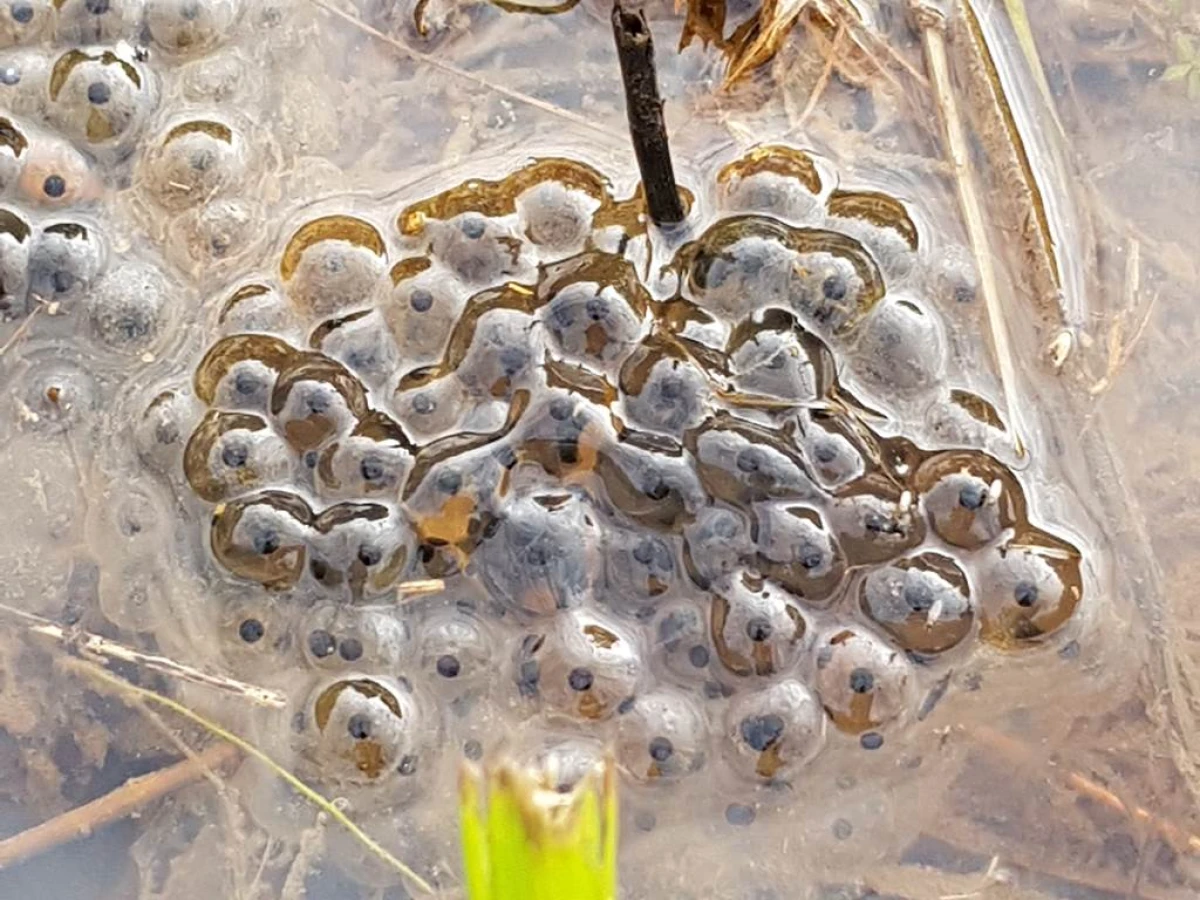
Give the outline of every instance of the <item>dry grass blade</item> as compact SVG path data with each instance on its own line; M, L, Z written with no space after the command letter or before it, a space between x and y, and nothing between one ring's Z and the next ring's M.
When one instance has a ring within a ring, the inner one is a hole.
M244 697L259 705L275 708L285 708L288 698L279 692L194 668L166 657L142 652L94 634L70 631L45 618L0 603L0 614L25 621L29 633L51 639L63 645L71 646L102 658L132 663L192 683L206 686Z
M926 6L919 0L914 0L913 7L921 32L938 112L942 121L947 153L954 172L961 207L975 260L978 267L992 342L998 365L1006 415L1013 433L1016 453L1021 457L1025 455L1016 403L1016 375L1007 326L1001 306L998 280L985 224L985 213L971 168L969 144L949 70L945 33L945 20L940 12Z
M778 52L784 40L808 4L808 0L764 0L752 26L746 33L745 39L731 54L722 88L727 89L760 66L770 61Z
M98 829L130 815L157 799L205 777L206 773L232 763L240 756L239 750L230 744L222 743L209 748L201 753L146 776L131 779L111 792L91 802L75 808L0 842L0 869L10 867L66 843L88 836Z
M351 26L392 47L403 55L482 88L565 120L602 136L610 143L616 141L613 130L598 122L510 88L489 81L481 76L440 60L431 55L415 49L367 24L353 15L335 7L325 0L309 0L317 7L326 13L347 22Z

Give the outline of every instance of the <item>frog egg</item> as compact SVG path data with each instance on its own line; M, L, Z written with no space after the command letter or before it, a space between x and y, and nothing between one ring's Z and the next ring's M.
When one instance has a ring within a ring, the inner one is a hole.
M271 335L251 333L239 333L223 337L210 346L194 371L194 387L198 399L208 405L213 405L220 398L227 400L240 397L252 400L260 389L259 366L267 369L274 393L274 384L281 372L294 370L302 354L285 341ZM242 386L237 385L238 375L249 376L243 378ZM239 399L233 406L243 405Z
M49 135L43 132L31 132L28 151L25 155L17 187L20 197L31 204L50 209L59 209L94 201L102 195L104 185L86 158L67 141Z
M114 561L114 565L101 566L98 594L101 609L109 620L121 627L140 632L152 631L165 611L159 605L166 596L167 579L160 562L167 517L155 499L139 490L115 482L107 487L102 501L90 510L88 525L89 543L103 559Z
M951 245L934 254L925 271L923 291L936 309L952 309L960 304L973 304L979 295L979 276L973 256L969 250L959 245Z
M807 184L795 177L768 171L763 171L733 179L723 185L722 207L728 210L762 213L786 220L796 225L821 225L825 217L823 205L819 196L819 179L815 181L809 180Z
M269 412L270 400L277 375L276 371L263 361L251 358L238 361L232 364L218 385L211 404L226 410L250 411L265 414Z
M817 482L826 490L835 490L863 476L866 468L862 453L845 435L815 426L807 428L803 436L802 447Z
M1069 543L1044 532L1028 528L1019 532L1006 544L988 551L979 574L979 605L983 640L1005 649L1036 644L1063 627L1074 614L1081 600L1083 583L1080 552Z
M905 714L912 706L914 687L910 664L903 652L890 646L866 630L854 627L834 627L820 637L816 649L816 687L826 710L837 727L845 733L857 734L884 726Z
M150 72L136 61L112 50L87 51L75 49L66 51L55 61L50 81L48 116L51 122L67 137L104 155L119 155L138 136L145 121L157 102L157 91ZM136 4L114 0L69 0L59 12L60 29L71 30L74 10L82 10L90 20L98 21L108 16L93 16L84 9L85 5L107 3L110 14L117 8L130 9ZM85 41L105 40L103 36L93 35L80 38Z
M606 750L603 743L588 733L579 733L541 719L531 719L518 735L511 750L512 761L525 770L535 773L540 783L560 794L570 793L584 778L598 771L605 760Z
M744 392L765 395L799 403L814 401L818 395L816 373L807 352L793 333L762 330L733 349L730 359L734 373L733 380L737 389Z
M694 603L687 601L674 601L663 606L650 630L652 658L683 684L694 684L709 677L710 667L719 664L710 638L707 614Z
M317 467L318 484L323 495L353 498L379 496L384 498L397 496L412 466L412 456L409 449L397 440L353 434L341 441L331 445L322 452Z
M522 696L537 695L549 709L580 719L598 720L610 717L624 699L634 695L642 670L642 650L635 634L616 622L590 610L577 610L556 617L547 633L533 633L524 638L516 655L518 689Z
M193 399L183 391L167 389L156 393L145 405L141 415L137 417L134 427L133 442L141 461L160 475L172 475L180 470L187 436L195 417L196 409Z
M394 669L411 660L414 643L412 629L407 614L391 606L369 607L338 605L319 605L308 613L299 624L297 640L307 661L313 666L329 671L352 671L364 666L377 670Z
M151 37L159 46L168 51L191 54L208 50L225 38L240 10L241 0L146 0L146 24Z
M548 474L560 480L568 480L591 469L597 445L607 441L609 437L597 409L585 400L572 394L556 391L542 408L523 417L518 444L521 460L536 463Z
M54 16L52 0L5 0L0 5L0 47L34 43L40 40L45 34Z
M685 443L695 460L696 470L702 484L711 497L747 509L750 504L773 499L808 499L816 496L817 490L806 472L803 460L786 442L773 433L750 427L742 427L734 420L717 419L687 436Z
M415 439L427 441L440 436L453 429L459 422L467 406L467 392L461 381L454 374L395 394L393 400L394 406L406 432Z
M95 421L96 415L102 408L101 398L95 378L88 370L75 363L52 358L36 362L23 372L19 380L19 387L11 393L17 407L15 417L26 429L46 433L60 433L79 429Z
M280 273L289 297L298 310L309 317L326 318L352 308L375 305L386 282L387 263L384 239L375 227L362 219L341 215L332 215L310 221L302 226L293 234L281 258Z
M701 423L711 407L711 392L706 378L698 368L686 361L666 356L648 364L633 357L623 366L620 379L624 411L628 420L639 427L677 437Z
M29 284L29 264L33 242L32 230L26 219L14 210L0 207L0 323L22 318L28 313L27 296Z
M382 316L377 310L356 312L321 324L310 337L310 345L346 366L368 385L381 388L393 377L399 362L400 354L385 325Z
M845 560L839 547L817 511L808 507L778 504L765 504L756 508L758 571L808 603L820 603L829 599L841 583L845 570Z
M456 696L488 684L494 678L496 661L492 657L492 648L495 640L484 622L475 614L464 609L452 608L435 611L421 620L419 649L420 669L438 694Z
M548 494L515 499L503 510L494 534L486 537L477 552L477 572L493 597L511 608L532 614L548 614L580 605L589 591L598 565L595 554L600 538L600 531L594 514L585 501L571 495Z
M106 254L102 243L88 227L72 222L57 222L42 227L37 236L30 256L29 271L31 299L53 302L71 302L83 297L103 268Z
M1026 518L1026 502L1019 484L1011 472L995 459L980 453L953 451L931 457L918 468L914 484L922 493L922 503L934 533L953 546L969 550L976 550L997 539L1007 530Z
M836 191L829 200L830 213L826 226L859 240L877 262L890 287L896 287L909 278L917 264L918 234L915 226L900 203L885 195L865 193L856 194ZM868 210L861 208L864 203L872 208Z
M521 231L535 246L558 257L582 250L592 231L594 214L601 204L598 199L580 190L573 190L562 182L544 181L527 190L515 199Z
M825 718L818 698L803 682L786 677L755 691L738 694L726 709L723 747L726 759L736 774L745 779L773 784L788 783L819 754L825 739Z
M282 663L290 663L294 644L293 628L286 607L276 602L275 598L258 593L248 597L240 592L222 597L219 618L220 642L224 662L236 671L257 674L278 669Z
M870 308L868 300L872 286L867 283L849 258L825 251L816 251L800 254L792 272L787 304L813 332L827 337L849 333Z
M257 202L240 197L217 197L211 201L184 211L171 220L167 235L167 255L170 260L199 278L202 273L216 267L231 267L257 250L265 239L263 209Z
M915 548L924 540L926 528L910 493L890 486L863 481L860 492L849 493L858 482L843 488L843 494L828 508L828 519L848 562L852 566L885 562Z
M190 486L197 495L210 502L218 502L273 484L289 483L292 479L293 457L285 444L258 415L211 410L190 436L183 457L183 469Z
M277 427L291 446L301 454L316 451L348 434L365 415L368 409L365 390L355 377L338 363L318 354L296 355L289 367L281 371L272 393L271 412ZM316 466L316 455L305 459L306 465Z
M242 134L225 122L214 119L193 119L171 124L152 142L152 146L139 163L141 175L150 194L164 208L176 211L211 202L214 197L243 183L247 173L247 151Z
M870 572L862 582L859 590L861 606L865 615L886 632L904 649L923 654L937 654L957 645L969 635L974 621L974 611L970 599L970 589L966 576L952 559L935 553L925 553L895 562Z
M235 108L239 102L258 95L261 88L261 72L235 49L229 49L191 59L176 68L177 84L182 98L190 103L221 108Z
M4 116L0 121L0 191L7 192L19 179L28 153L29 139L25 127Z
M463 282L478 286L492 285L504 279L515 277L521 268L521 241L504 226L475 212L469 212L442 222L431 222L428 227L431 234L430 248L433 255Z
M164 624L164 617L168 614L158 606L169 593L169 579L158 562L152 558L119 559L114 565L104 567L101 571L98 592L99 607L106 618L118 627L133 632L152 633Z
M35 49L0 52L0 108L31 119L41 119L45 106L50 62L45 53ZM4 45L4 23L5 15L3 4L0 0L0 46ZM39 3L48 5L52 0L29 0L30 4ZM0 179L0 189L8 184L8 179Z
M735 234L732 240L720 240L716 246L708 247L704 237L687 271L686 284L689 296L703 309L724 318L740 320L759 309L774 306L787 306L791 290L792 272L796 262L796 253L784 243L783 227L768 220L761 220L771 224L765 229L753 228L742 236ZM759 224L757 219L750 226Z
M138 36L146 0L56 0L55 5L58 10L56 29L56 38L65 42L101 44L133 39Z
M449 339L468 299L468 293L461 284L441 267L428 268L414 276L404 274L403 269L411 260L403 260L392 269L393 288L390 301L385 308L384 315L401 356L407 364L422 365L438 362L446 350Z
M351 677L332 682L318 688L309 701L304 736L305 752L324 780L340 786L363 787L387 784L388 801L409 800L416 794L423 779L413 777L420 769L433 763L440 736L437 717L408 686L390 679L375 677Z
M533 318L520 312L502 310L489 313L478 322L469 350L457 369L458 377L468 391L480 397L508 398L516 388L532 386L540 373L542 355L540 333Z
M913 298L894 296L879 305L862 325L850 361L853 372L873 389L891 395L922 391L934 386L942 379L946 358L946 345L941 326L936 317Z
M665 690L639 695L621 709L617 726L616 756L620 767L637 781L652 784L676 782L700 770L707 760L708 724L701 710L693 700L678 692Z
M750 524L742 514L723 507L710 507L702 510L684 530L684 566L693 582L702 589L707 589L715 582L731 575L754 552L750 536Z
M324 510L313 522L319 536L310 544L309 570L316 581L328 588L337 588L344 584L349 590L352 600L379 594L397 582L415 556L415 539L407 521L392 508L377 503L343 502Z
M728 671L739 676L769 676L788 670L798 663L804 651L808 624L802 611L790 597L779 588L748 572L737 573L712 595L710 610L710 628L717 657Z
M251 282L239 286L225 298L218 314L218 325L221 333L227 335L252 332L283 333L291 331L295 324L293 311L279 291L267 284Z
M98 342L107 348L124 354L139 354L160 343L169 330L173 311L171 301L179 299L179 291L172 288L159 270L151 266L129 261L99 277L85 298L91 333Z
M621 528L607 529L604 544L604 561L603 578L596 588L596 596L613 610L640 615L645 610L652 610L655 603L673 589L678 580L678 547L676 541L658 535Z
M651 530L678 532L709 502L689 461L684 454L669 455L622 443L597 452L595 472L603 488L604 498L613 509L630 522Z
M614 286L574 281L555 294L541 315L551 339L551 346L566 359L609 368L625 357L642 337L642 319Z
M210 533L210 543L214 557L231 574L273 589L286 589L295 586L305 572L309 544L312 537L312 513L306 502L300 497L287 491L263 491L219 505L214 511Z

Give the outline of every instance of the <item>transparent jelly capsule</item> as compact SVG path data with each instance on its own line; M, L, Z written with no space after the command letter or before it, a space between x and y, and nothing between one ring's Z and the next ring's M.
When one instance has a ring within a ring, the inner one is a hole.
M419 665L427 680L441 694L455 696L487 684L494 676L498 661L494 655L496 639L481 616L471 610L453 607L432 611L421 619L419 637Z
M643 650L635 632L618 623L590 610L577 610L556 617L546 632L528 634L523 638L515 656L517 688L520 695L538 698L551 709L580 719L597 720L611 717L623 700L634 695L643 671Z
M90 50L70 49L56 59L50 76L48 114L50 121L66 136L98 153L110 156L121 154L137 138L157 102L157 88L150 71L121 48ZM72 25L83 18L75 18L77 11L90 22L111 21L119 8L128 9L135 5L133 0L67 0L67 5L59 11L60 30L73 30ZM108 8L104 15L94 16L86 12L86 5L108 3ZM107 39L100 34L81 38L92 41Z
M180 292L172 287L157 267L133 261L125 261L119 266L111 268L95 281L85 298L92 336L103 346L119 353L140 354L161 343L169 331L175 310L172 300L177 300Z
M269 284L258 282L250 282L241 285L232 291L222 304L218 316L218 326L222 334L229 335L256 332L280 334L292 331L296 324L293 311L281 293Z
M787 226L767 217L743 216L723 220L710 228L687 255L686 284L688 295L703 309L722 317L738 320L763 307L788 306L796 254L787 241Z
M861 327L849 362L853 373L874 389L889 396L926 390L941 382L946 362L946 344L941 324L933 313L925 308L914 298L896 295L881 303Z
M662 607L649 632L650 637L652 658L660 660L662 665L680 681L690 684L707 679L710 667L720 665L710 636L707 614L699 606L689 601L673 601Z
M684 566L696 586L707 589L715 582L729 576L754 554L754 546L750 537L751 531L750 524L744 515L724 507L704 508L684 530Z
M600 532L595 515L584 500L569 494L544 494L514 499L503 510L492 535L485 536L476 555L479 575L493 597L511 608L534 614L547 614L579 606L588 594L600 563L598 556Z
M850 333L876 304L871 298L881 293L882 278L875 272L878 282L863 273L852 258L824 250L815 250L803 254L798 258L792 276L788 298L789 306L810 329L824 336L835 336ZM854 241L864 255L865 251Z
M820 196L822 192L822 178L811 156L794 148L781 145L766 145L755 148L743 157L724 166L717 175L722 206L728 210L764 213L798 224L819 224L825 215Z
M49 209L57 209L89 203L102 197L103 185L92 164L70 142L44 132L29 132L30 144L24 156L17 187L20 198L30 204Z
M242 0L146 0L146 25L154 42L166 50L183 54L200 53L211 49L227 36L240 11Z
M733 371L733 382L738 390L748 393L767 395L799 404L816 400L818 393L816 373L807 351L795 333L788 331L763 328L749 328L735 332L730 341L730 360Z
M845 560L841 550L818 511L809 507L775 503L758 505L755 510L757 526L757 569L765 576L810 603L821 603L830 598L839 586L845 573Z
M89 228L77 223L64 221L46 225L39 230L30 256L29 273L31 298L52 302L72 302L84 296L104 266L106 253L102 243Z
M347 215L331 215L307 222L293 234L281 257L280 274L288 295L301 313L314 318L326 318L349 309L375 305L387 281L386 247L378 230L367 221Z
M440 730L432 710L425 708L411 688L393 680L376 677L354 677L335 681L319 688L311 699L307 712L309 721L305 733L307 753L324 778L337 784L361 786L386 783L393 797L411 795L422 780L410 777L418 768L432 763Z
M45 106L50 62L45 53L33 48L0 52L0 108L30 119L41 119ZM0 163L0 172L6 173L4 177L0 177L0 189L6 188L11 182L14 170ZM0 26L0 45L3 44L3 28ZM0 22L5 14L0 10ZM39 0L47 5L50 0Z
M805 649L809 627L803 612L791 597L778 587L749 572L735 574L726 584L717 588L711 598L710 613L710 628L716 655L727 671L739 676L769 676L788 670L798 663Z
M581 250L592 233L593 217L601 201L582 190L574 189L566 183L555 181L543 181L517 196L516 203L520 228L525 237L545 253L561 256Z
M58 0L55 4L58 10L56 25L56 37L61 41L98 44L132 40L138 37L147 0Z
M211 202L216 195L239 186L247 176L248 152L242 134L225 121L213 118L175 121L151 142L151 146L139 163L141 175L151 196L162 206L175 211Z
M582 476L591 471L595 465L597 448L608 442L610 433L605 430L599 410L580 397L565 392L554 392L544 407L523 417L517 445L521 459L537 463L546 473L567 482L577 475Z
M687 360L652 352L632 355L622 367L620 381L624 411L630 423L641 428L677 437L702 422L711 404L711 389L703 372Z
M414 557L415 542L412 530L403 516L395 509L380 503L345 502L326 508L313 521L318 534L310 545L309 570L316 581L328 588L339 588L344 584L353 599L379 594L396 583Z
M140 459L153 470L162 475L173 475L181 469L184 450L196 412L193 399L183 391L167 389L153 395L135 422L133 440Z
M550 336L552 349L564 359L609 368L623 359L642 337L645 306L641 302L639 312L613 283L579 280L568 283L556 292L542 312L542 319ZM635 303L643 298L638 293L634 299Z
M210 410L196 427L188 441L183 456L183 471L192 489L200 497L211 502L218 502L275 484L286 484L292 480L294 458L285 442L258 416L253 414Z
M605 531L603 577L596 589L596 595L612 609L637 614L650 609L678 583L678 539L622 528L610 528Z
M297 639L306 658L311 664L325 670L352 671L362 668L373 670L392 670L411 663L414 645L413 631L408 613L391 606L360 607L338 604L318 606L305 616L297 630Z
M227 268L254 253L265 239L263 209L254 199L238 196L224 196L185 210L171 219L167 234L167 256L172 262L190 271L196 278L208 268L216 267Z
M825 740L825 718L818 698L802 681L786 677L754 691L742 693L734 697L725 713L724 754L737 775L757 782L788 783L820 752Z
M281 370L272 392L271 413L276 425L290 445L301 454L316 451L348 434L368 415L369 409L365 388L357 378L342 365L320 354L309 353L293 356L289 364ZM316 464L316 456L310 462Z
M302 354L285 341L272 335L252 333L237 333L221 338L209 348L195 369L193 379L196 396L202 402L210 405L222 401L234 401L231 405L240 406L242 402L234 399L240 397L251 399L258 397L261 389L261 373L266 370L272 394L280 373L293 370ZM243 376L242 385L238 385L238 375ZM269 396L263 411L269 410Z
M224 660L240 671L268 671L278 668L282 662L292 662L291 653L294 648L294 633L288 612L272 597L258 593L248 596L240 592L229 596L222 596L219 620L221 649Z
M1006 648L1035 644L1062 628L1075 613L1082 599L1083 583L1081 556L1077 548L1060 538L1025 525L1006 543L988 551L979 573L979 605L983 639L995 645Z
M214 511L210 533L210 544L215 557L230 573L272 589L287 589L296 585L305 572L309 543L313 535L311 509L300 496L286 491L264 491L221 504Z
M968 249L959 245L950 245L935 253L924 271L924 291L936 308L951 309L961 304L974 304L979 292L979 276L973 256Z
M476 326L471 344L457 370L458 377L467 390L479 397L510 398L515 390L534 386L539 380L543 355L541 331L536 326L536 320L521 312L510 310L497 310L484 315Z
M393 403L405 431L417 440L427 440L441 436L452 430L457 425L467 409L468 401L466 388L456 376L452 375L394 393Z
M858 446L845 435L836 430L829 430L814 424L805 428L801 444L816 481L827 490L835 490L863 476L866 469L864 458Z
M54 19L53 0L4 0L0 5L0 47L27 44L31 44L40 40L44 37Z
M917 229L903 203L890 195L871 191L848 191L839 189L832 193L827 202L828 226L853 237L862 243L878 263L890 287L895 287L911 274L917 263L919 236Z
M101 393L95 377L88 369L76 363L59 359L54 355L47 358L38 358L21 374L17 388L11 393L16 405L15 418L26 430L47 433L74 431L94 424L102 407Z
M923 654L937 654L957 645L970 634L975 619L967 577L951 558L935 553L922 553L871 571L862 582L859 589L861 609L872 621L886 632L904 649Z
M914 686L912 682L911 665L904 653L863 628L849 627L834 627L820 637L816 646L816 687L826 710L839 730L856 735L885 725L904 715L912 707Z
M924 540L926 528L911 492L869 476L842 489L842 493L828 509L828 520L850 566L885 562L917 547Z
M1023 491L1012 472L994 458L981 453L962 451L951 451L930 457L917 470L914 483L922 495L922 504L934 532L950 545L974 551L997 539L1007 530L1026 519L1027 513Z
M522 241L504 225L475 212L467 212L448 220L431 222L427 227L430 234L430 248L434 256L463 282L478 286L493 285L505 279L515 277L520 272Z
M29 285L29 269L33 235L29 222L15 210L0 207L0 322L6 322L22 318L28 313L27 296Z
M384 309L384 315L402 357L407 364L431 364L440 360L468 299L469 291L443 267L434 265L426 257L413 257L399 262L391 270L392 289L389 302Z
M709 728L704 714L693 699L677 691L661 690L639 695L623 706L618 718L616 747L617 761L621 768L638 781L651 784L675 782L699 771L706 764Z
M663 453L623 443L597 451L595 472L604 488L604 497L614 510L632 523L652 530L678 532L689 522L708 501L700 482L686 456L679 452Z
M744 508L754 503L775 499L802 500L814 497L818 492L807 473L803 458L776 432L721 415L711 420L702 427L688 434L685 443L695 460L697 473L708 494L714 498Z
M322 494L330 496L359 497L397 497L413 464L412 449L402 435L392 436L383 431L358 433L365 430L360 427L353 434L329 446L321 453L317 466L317 479Z
M323 323L310 335L310 346L344 365L369 386L381 389L393 377L400 361L400 353L377 310L355 312Z

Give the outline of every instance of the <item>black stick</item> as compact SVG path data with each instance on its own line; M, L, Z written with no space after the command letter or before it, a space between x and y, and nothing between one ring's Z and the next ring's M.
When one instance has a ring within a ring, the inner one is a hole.
M612 21L626 98L628 121L651 219L659 225L677 224L683 220L684 214L672 166L654 65L652 35L642 12L625 12L618 1L614 3Z

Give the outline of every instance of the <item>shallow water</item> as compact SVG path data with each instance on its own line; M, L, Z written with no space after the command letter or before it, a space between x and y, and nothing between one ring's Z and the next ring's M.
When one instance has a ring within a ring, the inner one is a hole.
M611 741L622 769L623 895L697 897L1194 897L1189 569L1187 355L1195 285L1196 107L1166 72L1172 30L1196 28L1195 11L1078 4L1029 6L1062 134L1003 19L980 13L1019 126L1048 211L1064 290L1050 291L961 27L951 30L951 70L973 133L1016 377L1007 397L917 35L892 3L871 11L869 31L813 16L752 79L723 90L724 56L697 41L677 52L683 17L650 5L677 174L691 196L688 222L667 234L644 223L605 9L584 4L560 16L517 16L483 5L428 4L422 36L404 5L241 2L118 4L98 14L71 0L0 59L3 298L4 604L283 695L281 710L124 663L117 670L246 736L329 797L448 896L458 896L453 781L460 761L505 753L549 761L566 783ZM0 894L110 897L405 896L397 878L258 764L242 763L220 797L203 781L95 836L0 874ZM0 649L0 833L10 834L170 762L205 736L168 719L171 733L84 677L54 666L62 652L7 614ZM1058 371L1047 348L1066 333L1074 348ZM444 578L442 590L410 596L398 584Z

